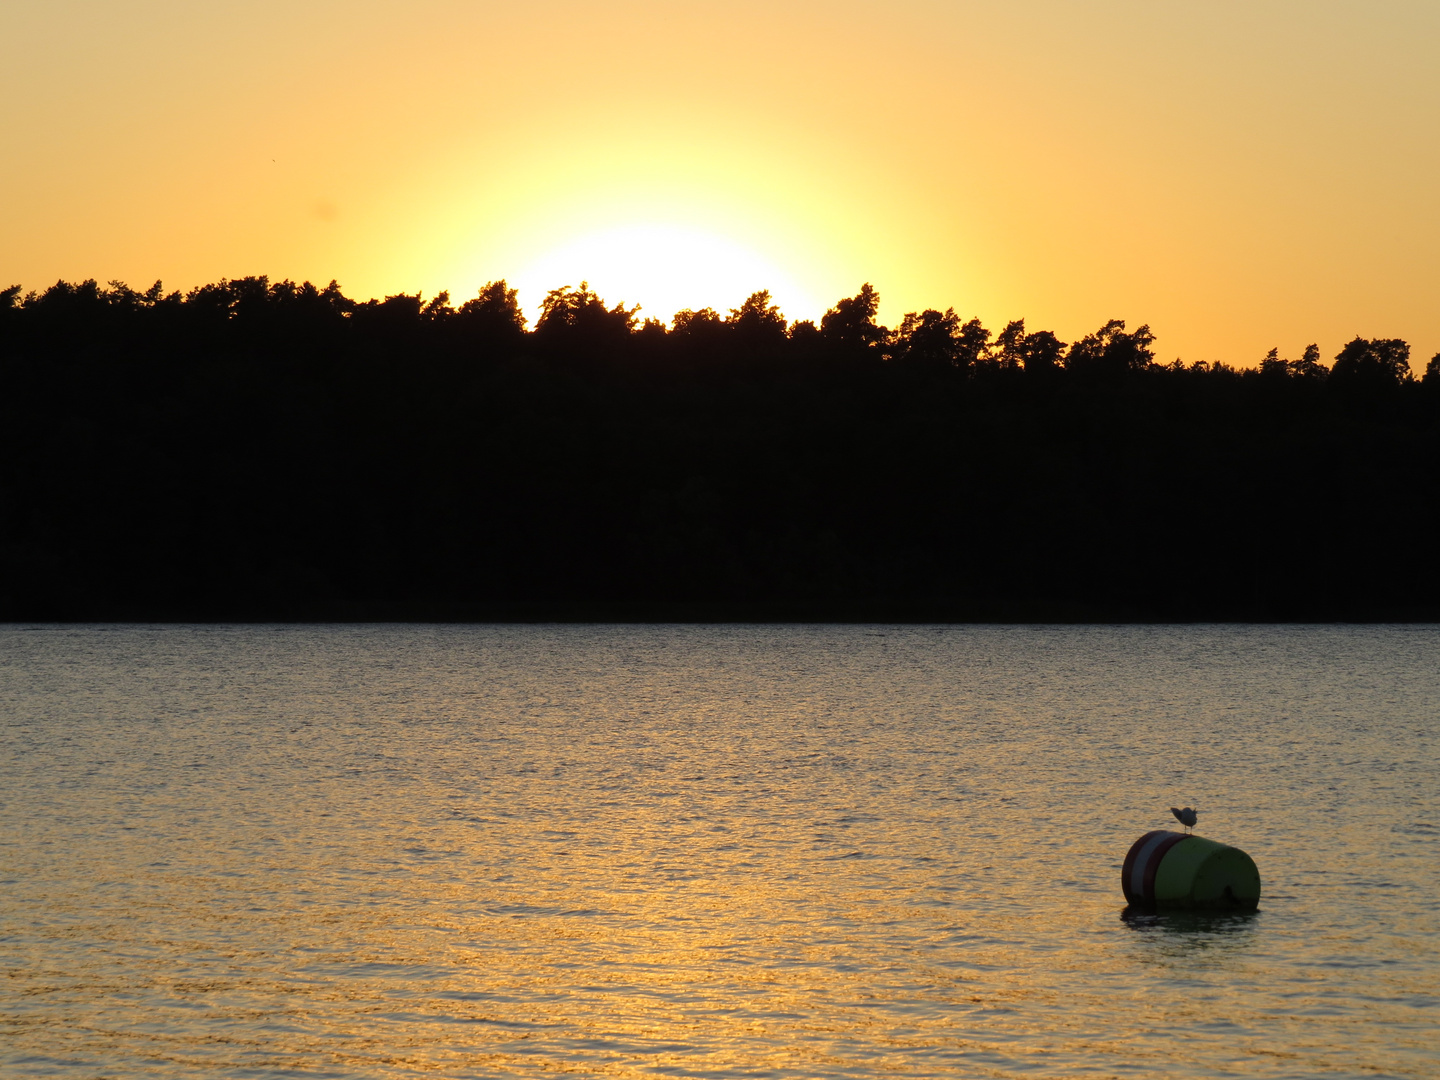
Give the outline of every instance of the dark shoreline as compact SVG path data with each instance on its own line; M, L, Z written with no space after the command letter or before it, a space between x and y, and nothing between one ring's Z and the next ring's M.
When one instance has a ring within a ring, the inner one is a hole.
M359 305L338 292L248 278L173 296L69 284L0 304L0 619L60 621L507 621L960 623L1429 622L1440 618L1440 356L1414 379L1404 341L1354 339L1327 368L1312 348L1297 362L1268 355L1258 368L1156 362L1151 332L1115 321L1071 345L1015 321L999 334L932 310L892 330L875 324L873 289L838 304L820 324L788 324L760 293L728 317L691 312L668 329L579 290L561 291L541 325L530 331L502 282L460 307L407 295Z

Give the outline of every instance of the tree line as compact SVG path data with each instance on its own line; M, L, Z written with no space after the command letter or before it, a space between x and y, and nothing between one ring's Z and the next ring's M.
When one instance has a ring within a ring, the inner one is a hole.
M950 309L909 313L893 328L877 322L879 295L867 284L816 321L788 321L764 291L729 312L684 310L667 325L580 285L550 291L532 328L504 280L461 303L409 293L358 303L337 287L250 277L179 292L62 281L41 293L0 293L0 619L418 619L597 618L1029 620L1430 619L1440 617L1433 511L1440 488L1440 354L1415 378L1406 341L1355 337L1327 365L1313 344L1296 360L1272 350L1253 367L1157 361L1152 330L1114 319L1073 343L1015 319L997 332Z

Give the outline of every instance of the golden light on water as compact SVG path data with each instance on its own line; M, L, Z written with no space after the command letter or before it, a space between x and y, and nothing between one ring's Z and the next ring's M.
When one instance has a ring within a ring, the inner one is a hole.
M0 956L8 980L0 1069L5 1075L190 1077L288 1073L389 1080L434 1077L1036 1076L1429 1075L1434 1058L1433 829L1427 803L1440 757L1428 732L1440 683L1436 630L1411 626L854 627L850 626L0 626L0 693L8 724L0 765L8 819ZM1137 834L1170 821L1166 803L1205 791L1213 836L1251 851L1268 883L1258 916L1160 917L1124 911L1119 865ZM1184 755L1155 753L1184 732Z

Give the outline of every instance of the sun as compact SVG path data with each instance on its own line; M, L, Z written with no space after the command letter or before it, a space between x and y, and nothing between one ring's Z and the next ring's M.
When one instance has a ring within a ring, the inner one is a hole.
M533 320L537 315L546 292L559 286L576 286L583 280L608 303L641 304L641 317L669 321L677 310L712 307L723 314L759 290L769 290L773 301L789 319L816 318L820 310L810 296L788 274L757 252L716 234L672 224L642 223L618 226L583 234L555 247L530 263L511 284L519 290L519 299Z

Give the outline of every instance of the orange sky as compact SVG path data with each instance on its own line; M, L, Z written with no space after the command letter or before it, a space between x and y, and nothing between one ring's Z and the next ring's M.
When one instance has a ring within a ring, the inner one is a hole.
M952 306L995 327L1016 316L1071 340L1113 317L1152 324L1162 357L1254 364L1272 344L1291 357L1316 340L1328 358L1354 334L1407 338L1418 369L1440 344L1440 3L1423 2L1097 2L675 3L252 2L243 4L50 0L0 14L0 286L92 277L181 288L246 273L339 282L352 297L448 288L458 302L491 278L508 277L532 308L544 288L589 278L606 298L667 318L677 305L731 307L756 288L771 287L790 317L812 317L868 279L879 289L886 322L916 308Z

